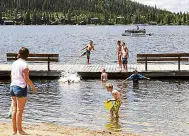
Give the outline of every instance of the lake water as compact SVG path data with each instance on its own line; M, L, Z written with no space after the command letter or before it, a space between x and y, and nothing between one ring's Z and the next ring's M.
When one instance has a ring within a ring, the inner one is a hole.
M91 58L93 63L106 63L113 64L116 60L116 46L117 40L125 41L129 49L129 63L136 63L136 53L159 53L182 52L189 52L188 44L189 42L189 26L150 26L140 27L146 29L148 34L149 33L155 34L153 36L139 37L125 37L121 36L125 29L132 29L136 26L0 26L0 34L1 38L0 43L0 49L2 61L6 59L5 54L7 52L17 52L20 47L24 46L30 49L30 52L35 53L56 53L60 54L60 61L63 63L84 63L87 61L83 58L78 60L78 56L82 53L81 49L87 45L89 40L93 40L94 42L96 51L92 52Z
M104 108L103 101L111 97L99 80L83 80L79 83L69 84L62 83L58 80L33 80L37 90L37 95L29 93L24 117L24 121L29 122L46 122L77 127L87 127L91 129L108 129L114 131L122 131L128 133L138 133L142 135L173 136L185 136L189 135L189 80L152 80L148 81L142 80L138 87L133 87L132 83L126 84L121 84L122 80L110 80L109 82L113 83L116 88L121 90L123 102L120 111L120 118L118 122L113 122L109 120L109 112ZM154 36L138 37L122 37L121 35L125 28L132 28L132 26L0 26L0 33L1 37L0 44L1 58L4 62L6 52L17 52L21 45L29 48L31 52L40 53L59 53L60 57L61 63L74 63L80 53L78 50L87 44L89 39L94 40L96 50L92 54L92 63L115 63L116 59L116 41L121 40L125 41L129 48L129 63L135 63L135 57L137 53L141 53L180 52L189 52L188 44L189 42L189 27L183 26L146 26L147 33L154 33ZM9 110L10 102L9 89L10 81L0 80L0 121L11 121L6 118ZM86 60L84 58L76 62L83 64Z

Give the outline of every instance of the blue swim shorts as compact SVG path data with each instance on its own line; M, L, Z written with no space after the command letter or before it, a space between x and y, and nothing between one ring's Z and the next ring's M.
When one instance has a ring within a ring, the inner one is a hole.
M122 58L122 62L123 64L127 64L127 58Z
M27 86L24 88L22 88L18 86L11 86L10 89L10 94L13 98L15 96L20 98L23 97L27 97Z

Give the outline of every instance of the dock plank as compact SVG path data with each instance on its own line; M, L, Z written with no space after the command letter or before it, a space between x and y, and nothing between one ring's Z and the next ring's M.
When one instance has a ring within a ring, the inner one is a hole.
M101 72L101 68L99 64L97 64L97 67L96 72Z
M87 65L84 65L84 67L82 71L85 72L87 72Z

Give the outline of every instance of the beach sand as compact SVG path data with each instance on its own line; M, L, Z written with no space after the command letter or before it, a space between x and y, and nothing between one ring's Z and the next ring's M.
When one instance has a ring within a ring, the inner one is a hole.
M24 123L23 126L23 130L28 133L28 136L137 136L139 135L129 134L124 134L120 132L116 132L104 131L96 131L83 128L73 128L65 126L60 126L52 124L30 124ZM12 127L10 123L0 123L0 136L12 136Z

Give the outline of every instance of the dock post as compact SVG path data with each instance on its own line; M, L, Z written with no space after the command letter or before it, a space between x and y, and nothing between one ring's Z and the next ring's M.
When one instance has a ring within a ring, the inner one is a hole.
M48 55L48 71L50 71L50 59Z
M147 57L145 57L145 71L147 71Z
M180 71L180 57L178 57L178 71Z

